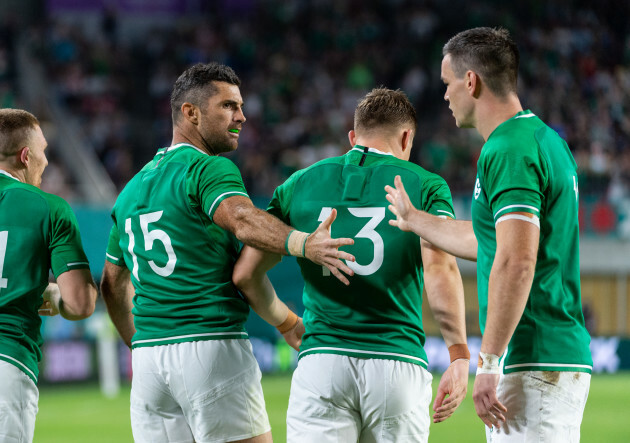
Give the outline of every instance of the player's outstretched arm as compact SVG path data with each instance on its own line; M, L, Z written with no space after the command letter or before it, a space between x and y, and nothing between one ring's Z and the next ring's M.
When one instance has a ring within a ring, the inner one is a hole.
M304 257L319 265L325 266L341 281L347 285L350 281L341 273L352 276L353 272L342 260L355 260L351 254L338 250L341 246L354 244L353 240L349 238L331 238L329 229L336 216L335 209L331 214L312 235L294 230L275 217L255 207L249 198L242 196L236 195L222 200L214 214L213 221L221 227L233 233L244 244L276 254Z
M467 392L470 355L468 351L465 324L465 311L463 286L460 273L454 257L439 249L425 240L421 240L421 249L427 298L433 314L438 323L451 357L451 363L441 378L433 406L435 412L433 417L434 423L439 423L449 418L465 398Z
M87 318L94 312L97 293L96 286L93 280L89 269L76 269L64 272L57 277L57 283L50 283L44 292L43 297L44 301L39 310L40 315L50 316L61 314L66 320L79 320Z
M279 299L266 273L278 263L281 257L277 254L268 253L245 245L235 265L232 278L234 283L244 296L254 311L262 318L281 332L289 345L298 350L301 343L301 338L304 333L304 326L301 319L288 308L286 304Z
M131 312L133 305L132 299L135 291L130 280L130 272L126 267L116 265L108 261L105 261L101 283L101 293L111 319L124 342L131 348L131 340L136 331L133 322L133 315Z
M410 231L427 240L439 248L458 257L473 261L477 260L477 241L473 231L472 222L441 218L416 209L411 202L400 177L395 176L395 188L388 185L384 188L387 193L386 197L390 204L388 209L396 216L396 220L390 220L390 225L395 226L404 231Z

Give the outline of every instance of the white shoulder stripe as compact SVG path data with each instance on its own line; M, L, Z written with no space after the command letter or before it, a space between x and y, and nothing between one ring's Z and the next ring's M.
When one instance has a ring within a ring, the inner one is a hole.
M221 194L217 197L211 206L208 212L209 217L212 213L214 206L223 198L227 195L232 195L230 194L238 195L242 195L249 198L248 194L244 192L238 191L232 191Z
M495 219L498 215L498 214L506 210L516 208L524 208L532 210L538 213L541 211L537 208L529 205L522 204L518 204L516 205L512 205L506 206L498 210L494 215Z
M515 119L523 118L527 118L536 117L536 115L532 113L528 113L530 114L519 115L521 116L516 116Z
M436 211L440 213L444 213L446 214L452 218L454 219L455 217L453 213L452 215L452 213L445 210L438 210Z
M519 214L506 214L498 219L495 224L495 226L499 224L500 222L512 219L515 219L525 221L533 224L539 228L540 228L540 224L539 217L535 216L531 217L532 218Z

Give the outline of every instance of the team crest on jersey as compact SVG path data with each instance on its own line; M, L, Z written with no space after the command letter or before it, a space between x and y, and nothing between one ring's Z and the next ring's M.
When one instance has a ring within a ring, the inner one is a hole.
M477 176L476 180L474 194L474 199L477 200L481 192L481 187L479 178Z

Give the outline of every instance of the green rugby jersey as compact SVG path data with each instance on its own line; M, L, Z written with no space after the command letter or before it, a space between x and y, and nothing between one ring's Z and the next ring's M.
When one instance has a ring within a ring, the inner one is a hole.
M43 302L42 295L48 284L49 270L57 277L64 272L75 269L90 268L83 250L76 219L69 205L60 197L47 193L32 185L23 183L4 171L0 171L0 359L16 366L36 382L39 374L38 366L41 356L42 337L40 332L41 320L38 311Z
M109 262L129 268L135 291L132 310L136 332L132 339L132 347L151 346L190 341L247 337L244 326L250 307L238 293L232 283L232 271L239 252L239 243L235 236L212 222L213 215L220 203L226 198L237 195L247 196L239 170L230 160L219 156L211 156L191 145L179 144L162 150L128 183L119 196L112 211L114 225L111 231L106 257Z
M484 331L488 304L488 284L496 250L496 222L501 217L514 212L528 212L540 218L540 242L533 283L525 309L509 344L504 363L504 373L532 370L546 370L592 372L592 360L589 348L590 337L585 327L581 304L579 254L578 195L576 164L565 141L528 109L519 113L496 128L483 147L478 163L478 173L473 197L472 212L473 228L478 241L478 288L481 330Z
M356 244L342 248L356 256L356 263L347 263L356 273L350 280L350 286L343 285L328 270L305 259L297 259L305 282L303 297L305 309L303 319L306 331L303 337L299 357L313 353L330 353L365 358L377 358L399 360L427 366L427 358L423 347L425 340L421 316L423 273L419 238L415 234L401 231L387 222L394 217L387 209L384 186L394 184L394 176L400 175L414 205L432 214L454 217L450 192L444 180L416 165L377 150L356 146L344 156L324 160L294 174L276 190L268 210L288 224L302 231L311 232L337 208L338 215L330 230L333 237L352 237Z

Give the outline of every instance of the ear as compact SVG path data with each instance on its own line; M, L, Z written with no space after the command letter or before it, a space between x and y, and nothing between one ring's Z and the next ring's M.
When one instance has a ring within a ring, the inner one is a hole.
M466 72L466 85L469 95L475 98L478 98L480 93L481 87L481 81L479 76L474 72L470 70Z
M199 123L199 109L194 105L185 101L181 106L181 111L184 118L188 121L196 125Z
M24 165L24 166L28 166L30 159L29 157L30 149L29 147L22 147L16 154L17 160L18 158L18 163L20 163Z
M411 148L413 141L413 130L409 129L405 129L402 133L401 145L402 151L403 152Z
M354 130L350 130L348 134L349 141L352 147L354 147L356 144L357 137L355 132Z

